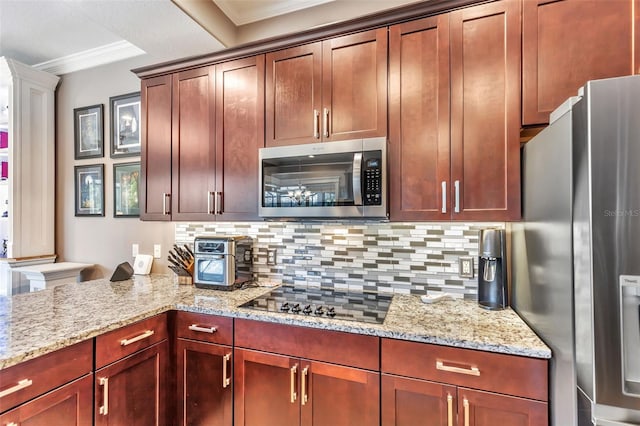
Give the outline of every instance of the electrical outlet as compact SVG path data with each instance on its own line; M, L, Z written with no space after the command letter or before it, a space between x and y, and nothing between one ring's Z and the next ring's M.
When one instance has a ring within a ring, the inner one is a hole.
M267 252L267 265L275 265L276 263L276 249L268 249Z
M161 244L154 244L154 248L153 246L154 252L154 258L161 258L162 254L161 253Z
M136 258L135 257L139 254L139 244L134 243L133 245L132 243L132 257Z
M473 257L459 257L459 276L463 278L473 278L474 274Z

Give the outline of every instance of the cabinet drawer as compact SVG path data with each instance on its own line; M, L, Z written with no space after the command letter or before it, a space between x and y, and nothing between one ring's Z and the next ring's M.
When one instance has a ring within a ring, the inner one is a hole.
M161 314L135 323L107 333L96 338L96 369L100 368L115 361L163 340L168 336L166 320L166 314Z
M388 339L382 339L381 360L382 372L484 390L544 401L548 401L548 364L546 360L428 344Z
M240 347L304 358L372 370L379 370L379 337L324 330L240 319L235 319L235 346Z
M91 372L93 359L93 349L92 340L88 340L5 369L0 371L0 412L3 412L24 402Z
M228 317L179 311L176 315L176 333L177 337L213 343L232 345L233 341L233 319Z

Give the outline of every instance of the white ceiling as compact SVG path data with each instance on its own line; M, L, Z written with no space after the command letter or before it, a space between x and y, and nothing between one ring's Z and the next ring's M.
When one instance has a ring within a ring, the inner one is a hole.
M0 0L0 56L5 56L56 74L61 74L145 54L145 63L150 64L210 53L239 44L322 25L404 5L420 0Z

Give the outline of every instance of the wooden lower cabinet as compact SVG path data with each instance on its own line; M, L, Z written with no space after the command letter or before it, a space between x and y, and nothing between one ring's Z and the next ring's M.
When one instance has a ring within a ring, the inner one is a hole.
M235 426L284 426L309 425L318 426L379 425L379 374L375 372L349 367L250 350L235 349L234 375L235 379Z
M499 425L522 426L548 426L548 404L544 402L463 388L458 388L458 425L463 426L492 426Z
M168 340L163 341L148 347L96 371L95 376L95 425L160 426L167 424L166 396L167 388L168 356Z
M87 426L92 425L92 413L93 375L90 374L23 404L5 413L0 416L0 425L64 425Z
M177 347L178 405L178 425L227 426L232 426L232 421L232 347L183 339L177 339L176 349Z

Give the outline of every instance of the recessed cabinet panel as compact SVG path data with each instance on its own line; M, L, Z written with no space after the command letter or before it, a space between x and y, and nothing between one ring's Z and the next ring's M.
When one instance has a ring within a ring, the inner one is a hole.
M449 132L449 39L448 14L390 27L389 129L391 204L391 220L412 220L449 219L451 214L451 200L448 193L450 171Z
M458 388L458 414L462 419L464 425L475 426L493 426L498 425L521 426L546 426L548 422L548 404L543 402L473 390L462 388Z
M637 60L634 49L638 49L637 27L640 17L637 13L640 4L639 0L617 0L613 1L591 0L525 0L523 4L522 37L523 59L523 88L522 117L523 125L543 124L548 123L550 113L569 97L577 95L577 90L589 80L627 75L638 73Z

